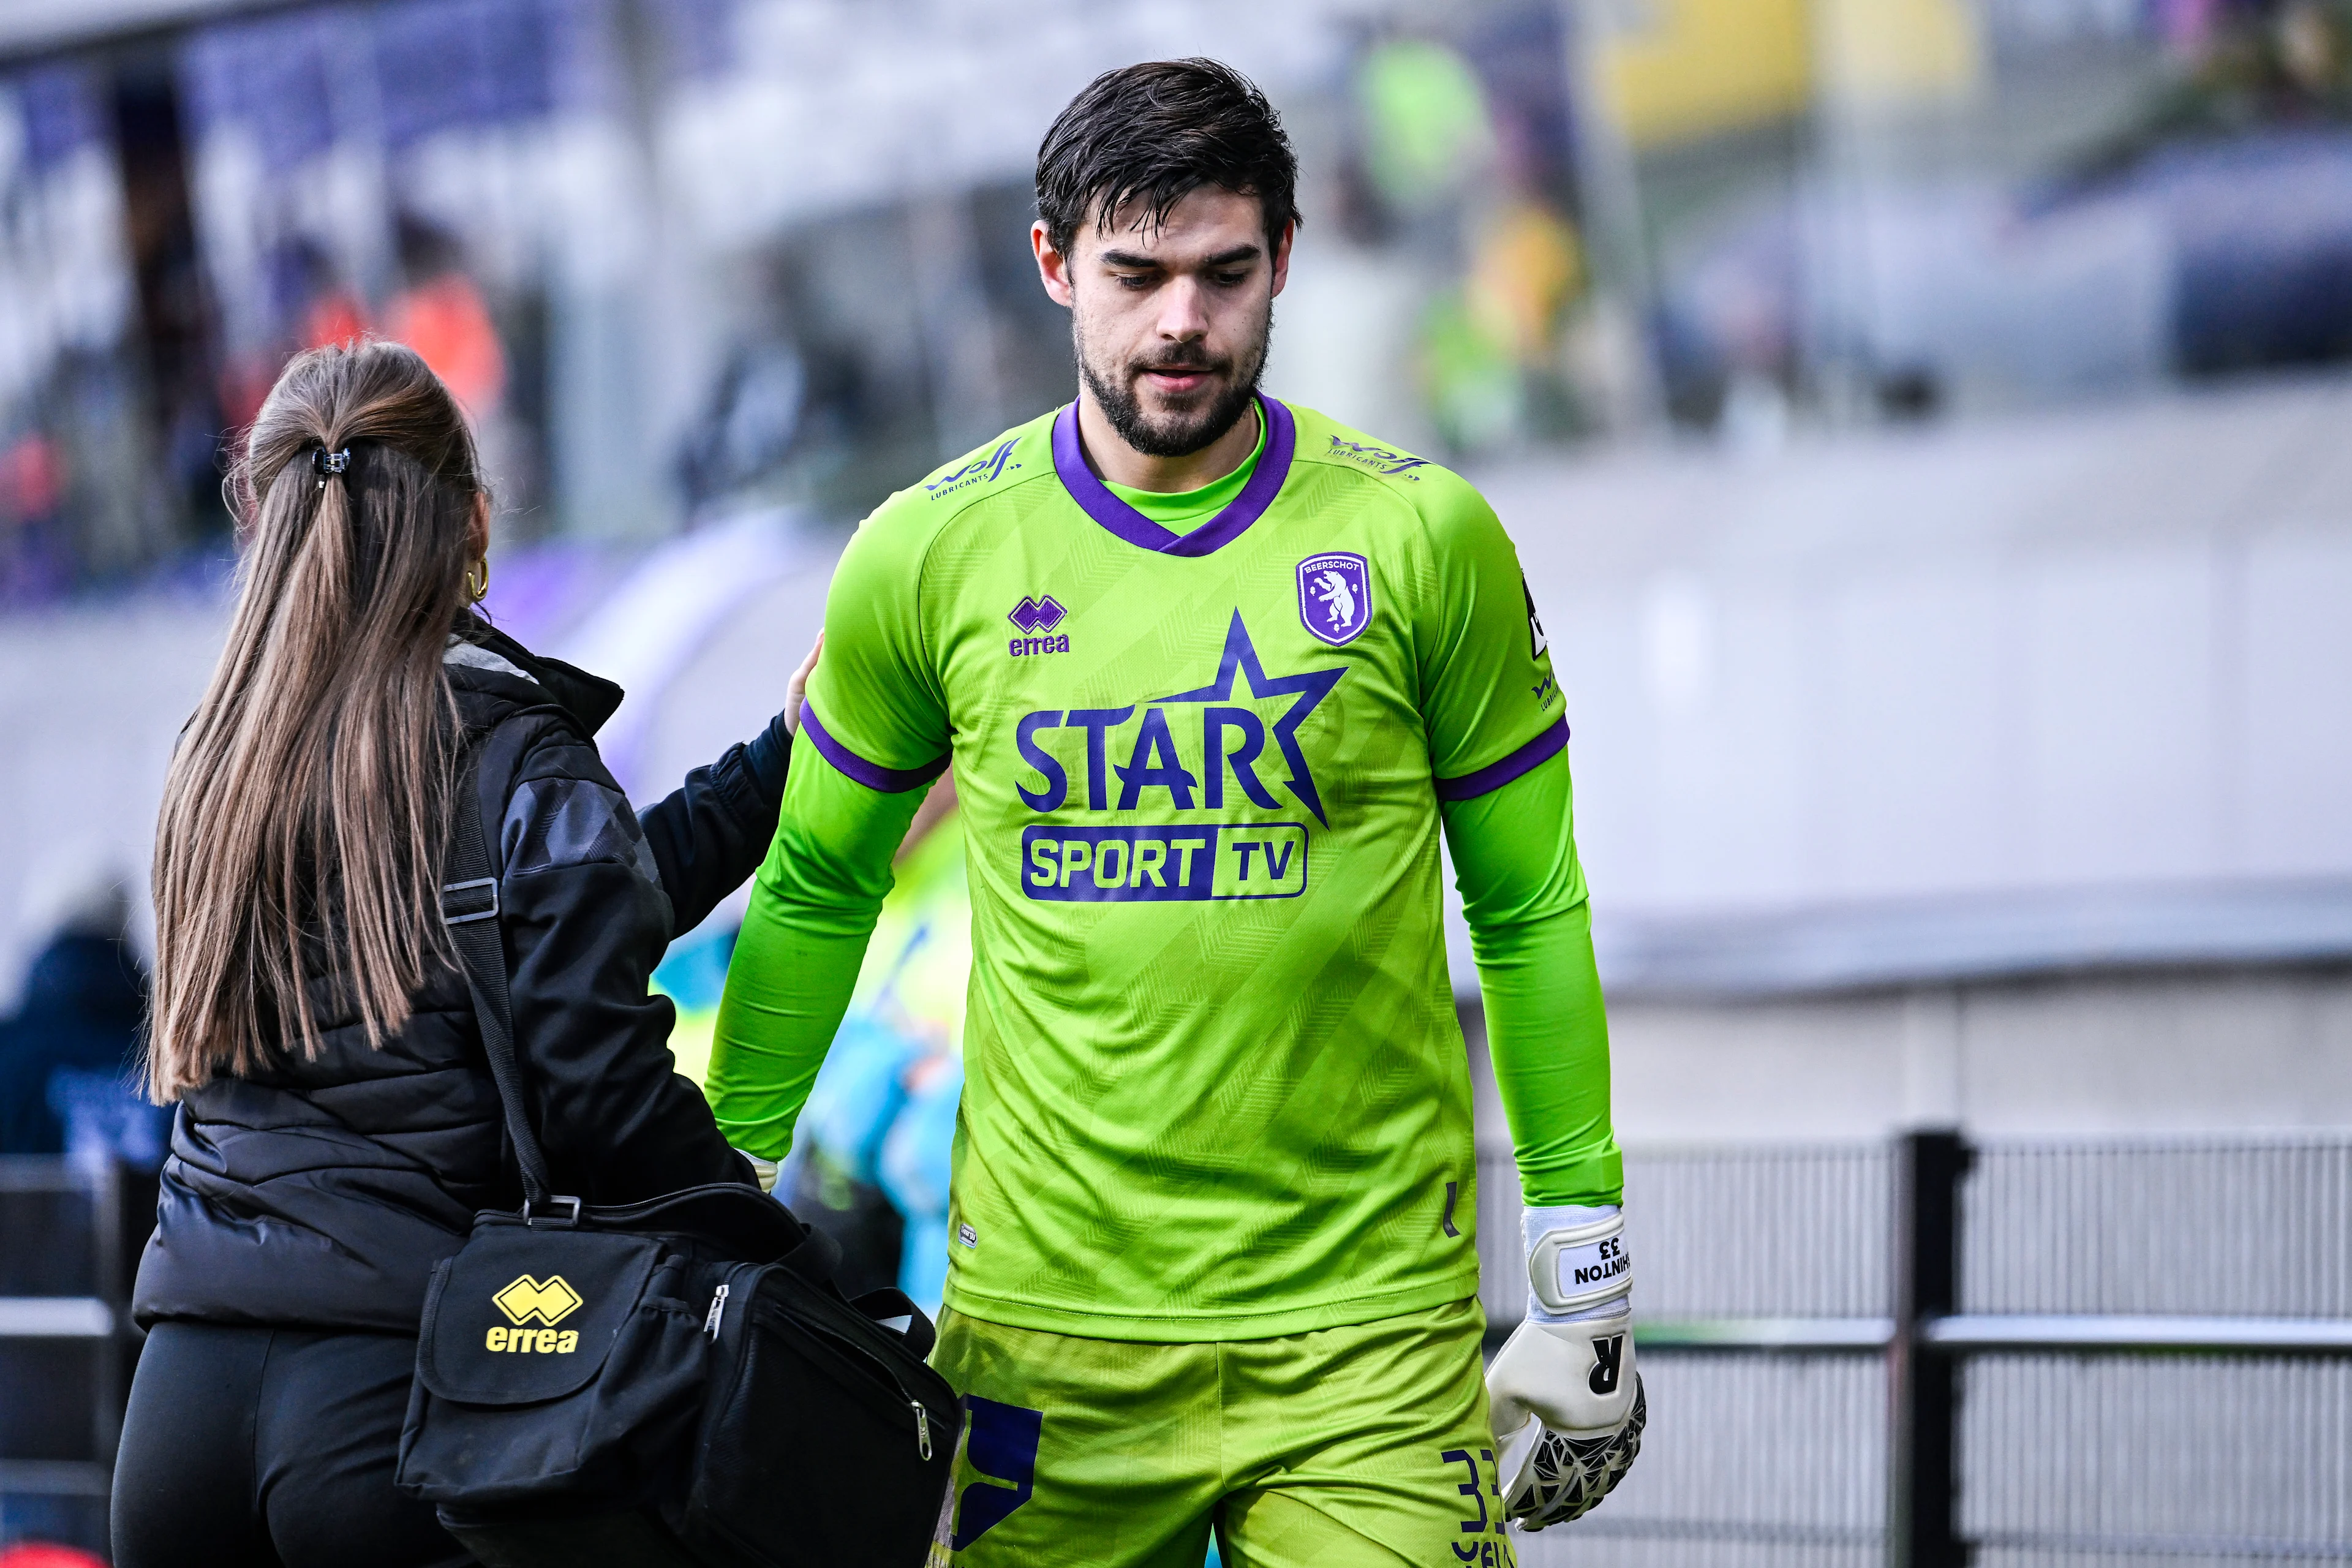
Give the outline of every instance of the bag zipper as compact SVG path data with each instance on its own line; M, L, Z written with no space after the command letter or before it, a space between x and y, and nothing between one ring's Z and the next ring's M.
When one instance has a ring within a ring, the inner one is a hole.
M788 1324L801 1331L826 1341L871 1366L890 1382L915 1415L917 1425L917 1447L919 1459L928 1462L933 1458L928 1405L905 1388L903 1382L887 1363L873 1354L870 1350L821 1322L795 1319L787 1314L780 1314Z
M702 1329L704 1333L715 1340L719 1333L725 1306L730 1291L729 1284L721 1282L717 1287Z

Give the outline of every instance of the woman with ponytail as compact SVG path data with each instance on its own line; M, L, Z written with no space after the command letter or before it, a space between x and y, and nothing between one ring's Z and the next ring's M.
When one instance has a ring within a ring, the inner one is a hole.
M623 695L612 684L524 650L473 610L487 585L489 502L470 433L451 395L411 350L367 342L310 352L289 363L259 413L232 480L247 552L226 647L168 773L154 860L157 947L148 1087L177 1110L155 1232L139 1270L133 1313L147 1330L114 1476L113 1543L121 1568L267 1564L397 1568L468 1561L425 1506L395 1493L393 1478L427 1279L464 1242L477 1209L520 1206L521 1194L464 975L441 921L442 869L457 813L480 809L496 873L524 1094L561 1190L596 1204L627 1203L700 1183L755 1181L666 1049L673 1009L646 983L670 938L696 925L758 866L774 831L806 665L788 688L787 711L646 812L632 811L591 739ZM478 752L479 789L460 799L461 763Z

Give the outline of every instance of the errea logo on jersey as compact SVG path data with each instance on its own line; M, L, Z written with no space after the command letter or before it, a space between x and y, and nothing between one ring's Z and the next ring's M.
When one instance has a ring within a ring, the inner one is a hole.
M1010 639L1007 649L1013 657L1069 652L1070 645L1068 635L1051 636L1067 616L1067 609L1049 595L1041 600L1025 595L1008 615L1008 619L1027 636Z

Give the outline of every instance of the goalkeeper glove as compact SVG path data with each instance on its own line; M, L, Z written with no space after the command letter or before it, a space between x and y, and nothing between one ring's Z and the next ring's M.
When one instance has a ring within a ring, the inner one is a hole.
M1489 1368L1488 1385L1506 1514L1531 1531L1581 1517L1615 1486L1637 1454L1647 1410L1635 1364L1630 1310L1630 1266L1619 1206L1529 1208L1525 1217L1531 1292L1527 1316Z
M778 1180L779 1163L749 1153L738 1148L735 1152L751 1166L761 1191L772 1195Z

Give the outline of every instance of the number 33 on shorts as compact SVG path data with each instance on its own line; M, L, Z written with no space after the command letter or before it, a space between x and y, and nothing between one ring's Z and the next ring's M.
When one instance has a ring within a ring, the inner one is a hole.
M1499 1504L1500 1486L1493 1449L1483 1447L1474 1451L1458 1448L1445 1450L1440 1457L1442 1462L1465 1469L1468 1477L1458 1483L1455 1489L1470 1501L1464 1506L1475 1508L1475 1515L1459 1521L1464 1539L1452 1546L1458 1563L1476 1568L1517 1568L1504 1530L1504 1517ZM1489 1499L1498 1500L1490 1509Z
M1201 1568L1214 1536L1224 1568L1515 1568L1480 1359L1485 1314L1471 1298L1370 1322L1250 1341L1202 1342L1111 1342L992 1323L947 1310L934 1363L963 1393L969 1418L933 1568Z

